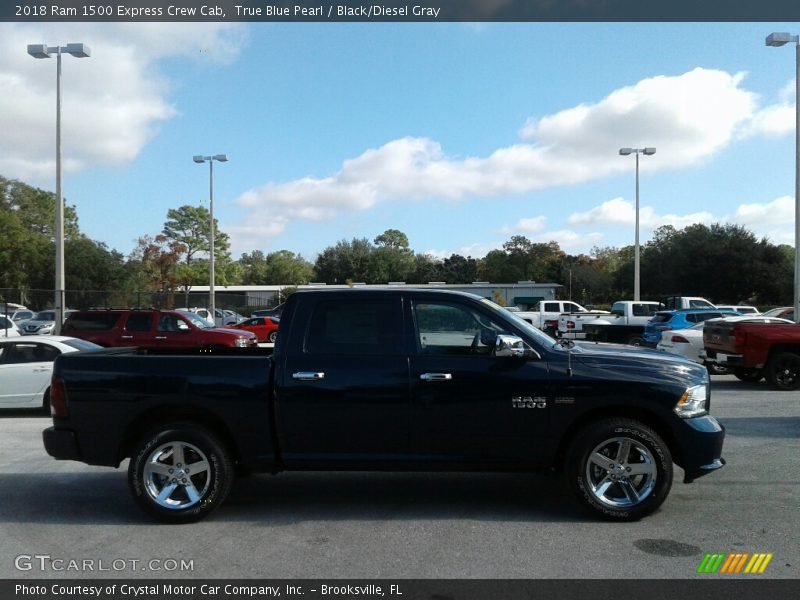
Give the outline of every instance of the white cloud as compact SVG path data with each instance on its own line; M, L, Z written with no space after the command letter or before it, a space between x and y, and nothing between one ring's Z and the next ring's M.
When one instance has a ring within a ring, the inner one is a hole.
M795 205L794 198L789 196L784 196L767 203L763 203L743 204L739 206L733 216L726 219L738 223L749 227L767 225L785 225L787 228L792 226L795 218Z
M779 95L779 102L765 107L754 114L749 124L742 132L743 137L762 135L769 137L777 137L794 132L796 121L795 98L795 83L793 79L782 89Z
M584 225L635 226L635 203L626 201L619 196L587 211L580 213L574 213L568 217L567 223L573 226ZM715 217L707 211L692 213L685 215L668 214L660 215L651 206L640 206L640 227L649 229L653 229L663 225L672 225L678 229L694 223L711 223Z
M681 75L653 77L615 91L595 104L584 104L541 118L529 120L519 133L525 141L500 148L485 157L451 158L434 139L408 137L394 140L344 161L339 172L323 177L309 177L284 183L272 182L244 193L237 202L254 210L247 220L249 226L262 220L265 227L277 217L286 222L295 219L326 220L341 212L368 210L387 200L416 201L427 199L459 200L519 195L546 188L581 183L630 169L630 161L617 156L620 145L658 147L657 155L642 161L642 170L671 169L699 165L728 146L757 113L757 95L742 88L744 74L731 74L718 70L697 68ZM680 225L682 217L666 215L670 221Z
M522 218L513 226L504 228L502 232L507 235L512 234L528 234L541 232L546 227L547 221L547 217L543 216L536 216L538 217Z
M743 226L754 233L758 237L768 237L772 243L781 243L794 244L794 214L795 208L794 197L783 196L769 202L740 204L732 215L714 215L706 211L684 214L659 214L650 206L640 207L640 227L645 230L652 230L664 225L671 225L678 229L697 223L709 225L713 223L729 223ZM574 213L568 217L567 222L572 227L589 226L616 226L633 228L635 224L635 204L620 198L614 198L584 212ZM564 243L562 248L569 248Z
M0 129L0 174L32 182L49 181L54 171L55 92L55 59L35 60L26 53L27 45L33 43L60 45L76 41L86 43L92 50L92 57L80 59L64 55L62 73L62 130L65 172L80 170L91 164L118 165L133 160L158 131L159 125L179 113L169 100L170 82L159 73L155 63L167 57L185 57L204 62L224 64L234 59L245 40L246 30L239 24L114 23L26 24L0 24Z

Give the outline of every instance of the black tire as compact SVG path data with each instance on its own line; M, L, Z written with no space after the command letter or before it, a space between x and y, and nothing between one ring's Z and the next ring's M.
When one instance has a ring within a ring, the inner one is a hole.
M271 343L275 343L275 342L277 338L277 331L271 331L268 337L268 341Z
M234 476L234 466L229 452L214 434L199 426L189 423L173 423L163 425L144 436L133 452L128 471L128 484L135 501L146 513L164 522L177 524L197 521L205 517L224 501L230 490Z
M770 388L782 391L793 391L800 388L800 355L792 352L781 352L772 356L767 363L765 370L765 375Z
M706 368L710 376L711 375L729 375L731 372L730 368L714 363L705 363Z
M740 367L736 367L733 371L734 376L740 380L746 382L757 382L761 380L764 376L762 369Z
M671 488L673 476L673 468L671 454L666 444L651 428L637 420L625 418L611 418L602 420L583 429L575 437L566 455L565 473L568 486L579 502L596 517L614 521L633 521L648 515L658 508L666 498Z
M636 346L642 346L643 344L643 340L641 336L642 335L637 335L635 334L627 338L627 345Z

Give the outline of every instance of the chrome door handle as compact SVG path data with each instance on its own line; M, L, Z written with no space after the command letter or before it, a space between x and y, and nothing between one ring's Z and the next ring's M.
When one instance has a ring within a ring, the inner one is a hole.
M322 372L297 372L292 375L293 379L297 380L306 381L318 381L324 379L326 373Z
M154 339L159 340L165 340L168 338L165 336L155 336Z
M52 369L45 367L38 367L40 368L36 368L32 371L39 373L37 372L44 372L49 371Z
M428 382L444 381L448 381L452 380L452 374L448 373L424 373L420 375L420 380Z
M133 339L133 336L131 335L123 335L122 334L121 339L126 340Z

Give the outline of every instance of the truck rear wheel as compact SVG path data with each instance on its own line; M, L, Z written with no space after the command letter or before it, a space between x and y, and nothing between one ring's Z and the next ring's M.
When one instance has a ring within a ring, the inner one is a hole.
M170 523L187 523L202 519L221 504L229 492L233 480L234 466L228 451L215 435L209 431L196 425L184 423L175 423L162 426L144 436L132 454L128 472L129 487L136 502L146 513L162 521Z
M765 376L761 370L762 369L740 367L736 367L733 372L734 376L740 380L746 382L758 382Z
M774 389L784 391L792 391L800 388L800 356L792 352L781 352L771 357L768 362L765 369L767 382Z
M630 521L639 519L655 511L669 494L673 477L672 459L667 444L650 428L637 420L622 418L602 420L580 431L575 438L566 456L566 475L569 488L581 504L597 517L615 521Z

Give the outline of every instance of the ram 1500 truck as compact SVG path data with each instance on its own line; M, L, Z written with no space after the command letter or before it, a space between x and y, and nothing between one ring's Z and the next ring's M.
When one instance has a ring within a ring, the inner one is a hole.
M221 504L229 492L235 469L276 473L283 470L528 471L559 469L579 502L596 515L617 521L638 519L652 512L665 500L673 481L673 462L682 468L686 483L722 467L723 428L710 414L709 378L703 366L653 351L599 344L559 343L486 299L468 294L435 289L298 291L287 301L273 355L265 349L158 350L117 349L60 356L55 363L50 395L53 426L44 431L44 445L52 457L118 467L129 456L128 481L133 497L146 512L166 522L187 522L201 518Z
M701 356L708 362L731 368L738 379L754 383L765 377L773 389L788 391L800 389L800 325L792 323L727 322L723 320L707 321L703 329L703 338L704 350Z

